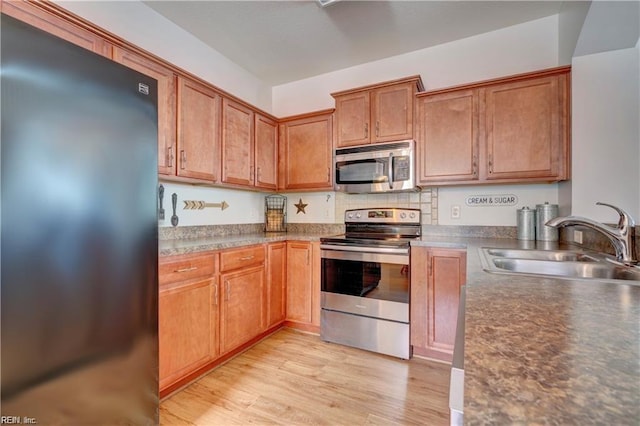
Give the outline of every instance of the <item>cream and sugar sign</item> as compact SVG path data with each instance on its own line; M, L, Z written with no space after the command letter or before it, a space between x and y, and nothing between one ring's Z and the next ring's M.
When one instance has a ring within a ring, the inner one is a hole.
M513 194L492 194L490 195L470 195L465 198L465 204L470 207L490 207L513 206L517 205L518 201L518 197Z

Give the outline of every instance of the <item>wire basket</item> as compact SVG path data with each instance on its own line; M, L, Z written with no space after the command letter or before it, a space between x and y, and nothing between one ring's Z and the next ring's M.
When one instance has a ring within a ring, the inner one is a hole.
M265 232L286 232L286 211L287 199L285 196L277 195L265 196Z

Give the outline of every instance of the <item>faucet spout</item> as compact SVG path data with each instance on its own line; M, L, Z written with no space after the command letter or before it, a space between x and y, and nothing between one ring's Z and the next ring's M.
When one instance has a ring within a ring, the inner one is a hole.
M620 217L616 227L612 227L607 225L587 218L576 216L557 217L547 222L546 225L557 228L569 226L581 226L589 228L604 234L611 242L615 250L617 259L625 264L634 265L639 263L636 257L635 236L635 222L631 216L623 210L613 205L598 202L597 205L604 205L612 208L618 212Z

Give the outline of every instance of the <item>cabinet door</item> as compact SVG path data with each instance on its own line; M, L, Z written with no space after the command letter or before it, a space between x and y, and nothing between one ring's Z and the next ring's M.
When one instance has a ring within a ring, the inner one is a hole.
M46 3L19 1L2 1L0 4L2 13L13 17L26 23L88 50L106 57L111 58L111 45L105 40L99 36L91 32L79 27L64 19L56 16L43 9L47 7Z
M370 143L370 95L368 91L364 91L351 94L344 95L337 97L335 102L336 108L337 147L343 147Z
M319 281L320 277L319 260L317 266L314 260L314 251L312 243L303 241L289 241L287 244L287 320L308 324L316 325L320 325L320 306L319 302L320 294ZM313 278L317 273L317 280Z
M458 181L469 181L478 179L478 91L470 89L422 97L418 101L418 113L419 133L417 142L419 163L419 183Z
M428 282L429 291L428 300L428 317L429 321L428 334L428 347L452 356L453 352L457 322L457 315L460 296L460 288L466 281L466 251L438 249L431 249L429 255L429 270L430 274Z
M176 76L172 71L161 64L121 48L113 47L113 59L118 62L143 74L150 76L158 81L158 168L160 174L175 175L176 171L175 153L176 147Z
M412 247L411 254L411 343L414 349L414 354L448 361L452 360L453 349L457 322L457 313L460 296L460 287L466 282L466 251L453 249L429 249L422 247Z
M221 314L221 352L225 353L247 342L265 330L264 302L265 280L265 271L264 266L257 266L221 275L222 294L223 298Z
M205 364L216 355L217 329L216 323L217 319L217 287L213 279L191 281L186 284L159 290L159 366L160 388L164 388Z
M285 319L286 311L286 260L286 243L273 243L268 245L267 264L267 328L280 323Z
M185 177L200 179L214 182L218 180L219 148L219 131L220 95L208 87L183 77L178 77L178 139L177 143L178 151L178 166L177 175Z
M276 190L278 181L277 179L278 157L278 142L277 137L278 131L276 122L256 112L255 117L254 133L255 149L255 163L256 167L255 176L255 187Z
M222 103L222 141L221 145L222 167L222 182L247 186L252 186L254 181L254 147L253 143L254 121L254 114L252 110L245 106L225 98Z
M281 157L282 161L280 172L284 179L283 185L284 189L332 189L332 114L321 114L316 116L310 116L306 118L284 122L280 128L280 140L283 141Z
M552 76L492 86L483 89L485 110L480 115L485 119L486 153L486 179L547 178L555 179L561 175L561 139L564 135L562 128L562 103L563 97L559 88L559 76Z
M398 84L380 88L372 91L371 120L371 142L377 142L393 141L413 138L413 108L415 83L406 83L404 84Z

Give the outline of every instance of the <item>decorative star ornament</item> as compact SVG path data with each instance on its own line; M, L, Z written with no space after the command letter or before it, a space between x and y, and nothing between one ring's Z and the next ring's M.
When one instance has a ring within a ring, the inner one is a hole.
M305 209L308 204L303 203L302 199L300 198L298 203L293 205L297 208L297 210L296 214L300 213L301 212L304 214L306 214Z

